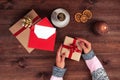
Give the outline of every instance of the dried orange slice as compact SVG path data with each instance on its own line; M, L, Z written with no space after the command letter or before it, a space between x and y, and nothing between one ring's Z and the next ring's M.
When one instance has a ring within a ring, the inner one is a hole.
M93 18L92 17L92 12L89 10L84 10L83 13L84 16L85 14L88 18L89 19Z
M81 22L81 19L80 19L82 15L81 13L76 13L75 16L75 21L77 22Z
M82 23L83 23L87 22L88 18L86 15L82 15L80 19Z

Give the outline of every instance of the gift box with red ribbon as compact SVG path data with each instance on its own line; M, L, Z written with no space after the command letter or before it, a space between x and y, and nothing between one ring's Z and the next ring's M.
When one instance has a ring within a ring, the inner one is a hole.
M73 59L71 60L79 61L81 56L82 50L78 43L77 39L66 36L64 42L62 46L61 53L62 53L61 56L64 52L66 57L66 58Z
M28 45L30 30L31 26L33 25L40 20L40 18L37 13L33 10L31 10L31 11L18 21L11 27L9 29L10 31L18 40L28 52L29 53L33 51L35 49L33 48L29 48Z

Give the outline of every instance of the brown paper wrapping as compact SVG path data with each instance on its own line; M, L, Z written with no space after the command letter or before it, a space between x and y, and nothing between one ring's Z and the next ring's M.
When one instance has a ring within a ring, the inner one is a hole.
M77 61L79 61L81 56L82 49L81 48L78 44L78 41L76 39L76 44L79 50L81 50L81 52L73 52L72 55L70 59ZM73 43L74 38L73 38L66 36L63 44L64 45L71 46L69 45ZM69 49L62 47L61 52L62 53L65 53L66 58L69 58L70 53L70 49ZM62 55L63 54L61 54L61 55Z
M18 40L23 46L27 51L29 53L30 53L35 49L33 48L29 48L28 46L29 36L30 32L30 28L25 28L23 31L16 36L15 36ZM14 24L14 25L9 28L10 31L13 35L23 27L22 24L22 19L19 20L19 21ZM30 17L33 21L34 18L38 16L38 14L33 10L32 9L29 13L24 16L25 17Z

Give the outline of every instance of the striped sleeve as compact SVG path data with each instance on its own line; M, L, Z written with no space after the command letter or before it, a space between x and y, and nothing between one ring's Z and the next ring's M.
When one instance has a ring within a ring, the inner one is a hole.
M88 67L90 71L92 76L92 80L109 80L109 78L108 78L107 74L102 65L98 59L95 55L92 49L88 54L83 54L82 56L86 63L86 64Z
M52 75L50 79L51 80L63 80L63 78L61 77L57 77Z
M63 77L66 71L66 69L64 69L54 66L53 69L52 75L50 79L51 80L63 80Z

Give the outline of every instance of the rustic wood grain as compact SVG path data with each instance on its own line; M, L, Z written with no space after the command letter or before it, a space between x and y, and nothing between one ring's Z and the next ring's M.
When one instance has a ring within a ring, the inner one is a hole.
M93 0L94 2L95 3L91 3L87 2L90 0L0 0L0 80L49 80L50 77L52 72L52 66L54 65L55 61L56 52L58 48L63 41L65 36L67 35L73 37L81 37L86 39L92 42L92 46L98 57L102 63L105 68L107 73L111 80L120 80L120 50L120 0ZM22 17L32 9L36 9L35 10L41 17L42 18L46 16L50 19L50 16L53 10L60 7L64 8L70 13L71 19L69 25L64 28L60 29L57 29L57 35L55 47L55 51L53 52L39 50L35 50L30 54L28 54L26 50L21 45L13 35L12 37L12 35L8 29L18 20ZM88 69L85 64L85 63L81 58L80 62L73 61L68 59L66 61L66 66L68 69L65 75L64 80L91 80L91 77ZM107 22L110 28L110 33L104 36L99 36L93 33L92 30L91 23L96 20L103 20ZM86 23L84 24L75 22L74 18L74 14L77 12L81 12L85 9L90 9L93 13L93 18Z

